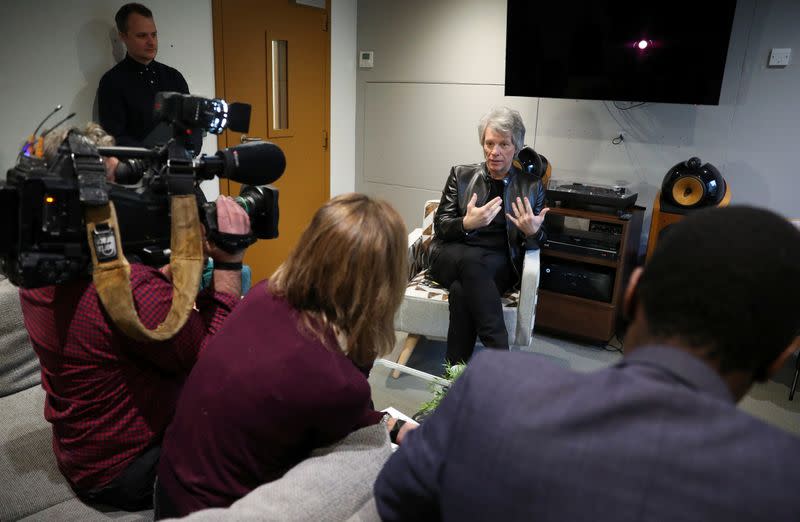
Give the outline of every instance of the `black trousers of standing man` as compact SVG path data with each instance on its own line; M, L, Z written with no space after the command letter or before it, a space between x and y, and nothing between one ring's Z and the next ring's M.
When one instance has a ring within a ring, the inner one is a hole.
M508 336L502 313L501 296L517 283L517 277L507 251L493 250L461 243L445 243L440 246L438 254L431 264L430 275L433 280L449 289L449 305L450 319L447 342L447 360L452 363L467 362L472 355L477 336L486 348L509 349Z

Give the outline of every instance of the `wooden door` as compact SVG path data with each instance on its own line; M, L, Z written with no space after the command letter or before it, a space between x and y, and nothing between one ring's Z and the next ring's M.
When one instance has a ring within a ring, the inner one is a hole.
M214 0L213 7L215 58L216 94L230 102L252 103L251 127L246 137L258 137L277 144L286 154L287 166L282 178L273 185L278 186L280 207L279 238L259 241L248 250L244 261L252 267L254 282L268 277L287 256L315 212L329 197L329 164L328 145L330 89L329 85L330 41L328 26L330 5L325 9L301 5L289 0ZM242 134L227 131L219 137L219 148L241 143ZM238 183L221 180L220 193L237 196L241 188Z

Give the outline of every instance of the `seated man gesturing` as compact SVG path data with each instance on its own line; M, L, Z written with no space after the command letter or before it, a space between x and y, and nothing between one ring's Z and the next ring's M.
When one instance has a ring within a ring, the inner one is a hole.
M449 289L450 319L447 342L447 358L451 363L466 362L472 354L477 336L489 348L508 349L508 335L502 315L501 295L519 282L525 251L538 248L543 236L542 222L548 209L544 207L545 191L538 177L521 171L513 166L513 160L524 144L525 129L521 116L517 111L504 107L491 110L481 119L478 128L485 159L481 164L452 166L434 221L435 238L431 246L431 278Z

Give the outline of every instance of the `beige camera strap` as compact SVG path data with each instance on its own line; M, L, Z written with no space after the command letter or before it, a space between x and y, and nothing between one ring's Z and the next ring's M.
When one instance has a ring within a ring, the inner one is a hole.
M93 266L93 279L102 304L116 326L127 336L138 341L163 341L171 338L184 326L193 307L200 284L203 261L203 244L195 195L171 196L171 247L170 265L173 287L173 296L171 307L165 320L154 330L147 329L139 319L134 303L130 286L130 265L124 255L113 201L98 207L86 207L84 212Z

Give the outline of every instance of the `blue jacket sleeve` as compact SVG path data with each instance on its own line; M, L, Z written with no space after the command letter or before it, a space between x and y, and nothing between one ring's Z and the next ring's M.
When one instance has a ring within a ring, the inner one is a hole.
M386 521L399 520L435 520L441 518L439 497L441 488L441 478L448 459L448 451L459 431L459 413L470 383L469 368L464 374L452 387L433 415L426 420L420 427L407 433L403 443L388 461L378 476L374 488L376 506L382 520Z

